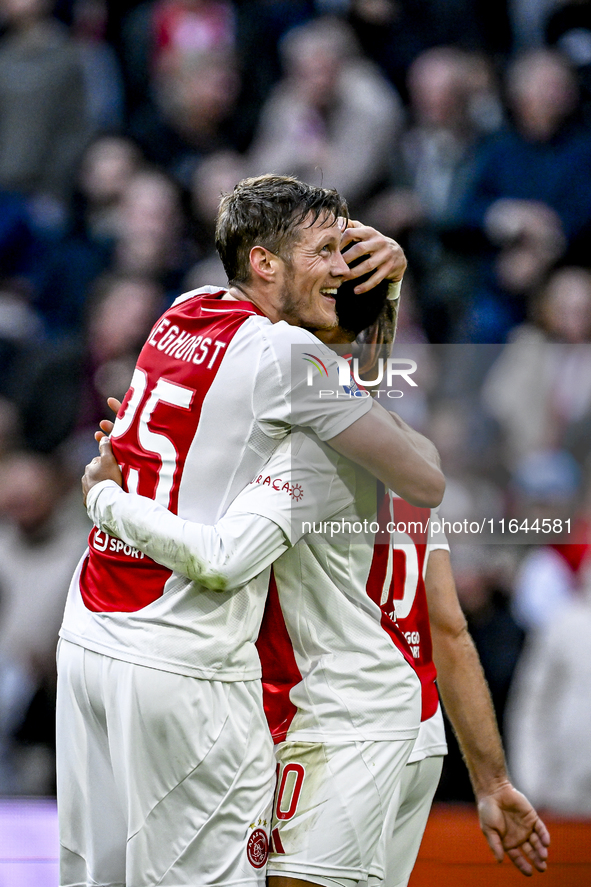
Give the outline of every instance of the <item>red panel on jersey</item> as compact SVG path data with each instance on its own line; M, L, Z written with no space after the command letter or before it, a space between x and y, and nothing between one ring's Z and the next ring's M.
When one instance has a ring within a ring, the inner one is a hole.
M256 644L261 662L264 709L274 743L279 743L285 739L290 726L297 711L290 698L290 690L303 679L296 662L290 638L285 623L279 600L276 582L273 571L271 571L269 590L258 640Z
M118 422L111 437L113 452L122 469L125 490L131 488L140 494L158 501L177 514L179 488L187 454L196 432L204 400L214 380L232 338L249 317L261 313L252 303L221 300L215 295L204 298L198 295L171 307L156 323L139 356L132 382L118 415ZM80 578L80 588L85 605L94 612L131 612L141 609L160 597L171 572L120 542L93 529L89 541L89 555Z
M378 514L380 530L376 535L373 558L367 585L367 594L382 610L382 626L415 670L421 682L422 696L422 720L428 719L436 712L439 700L435 682L436 671L432 658L432 644L426 595L423 575L430 510L414 506L384 491L383 485L378 485L378 495L381 499ZM412 595L413 599L408 615L402 618L396 612L396 601L403 602L405 595ZM414 543L416 554L416 574L408 572L408 553L404 547ZM394 524L398 531L391 546L383 543L391 540L387 528L388 523ZM409 538L399 542L402 531ZM386 588L390 568L391 575Z
M161 596L164 585L171 574L170 570L156 563L128 545L118 549L122 542L93 528L89 538L89 551L96 553L84 561L80 577L80 586L84 602L87 608L94 612L134 612L143 608ZM100 558L96 550L97 538L101 547L106 543L108 550L100 552Z

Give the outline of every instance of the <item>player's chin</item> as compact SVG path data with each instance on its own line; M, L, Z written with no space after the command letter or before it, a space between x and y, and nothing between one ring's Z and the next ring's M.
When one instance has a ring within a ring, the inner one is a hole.
M333 297L322 296L322 303L314 314L316 315L312 327L321 330L329 330L338 325L338 320L336 310L336 301Z

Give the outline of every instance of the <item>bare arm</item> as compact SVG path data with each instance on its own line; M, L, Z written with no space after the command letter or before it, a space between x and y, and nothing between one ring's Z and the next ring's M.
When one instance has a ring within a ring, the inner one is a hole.
M441 468L441 462L439 454L433 442L407 424L396 412L387 411L390 418L405 435L409 442L417 451L421 455L430 463L437 468Z
M526 797L515 789L510 782L491 698L478 655L459 604L447 551L437 550L430 553L426 578L426 587L433 643L433 655L438 675L438 685L443 703L453 727L469 772L477 803L481 828L497 861L501 862L505 852L517 868L525 875L531 875L534 867L541 872L545 871L549 840L548 830Z
M338 435L327 442L338 452L365 468L400 496L415 506L434 508L440 504L445 487L445 479L439 467L438 455L434 446L402 421L374 402L371 410ZM371 451L368 447L368 440L372 442Z

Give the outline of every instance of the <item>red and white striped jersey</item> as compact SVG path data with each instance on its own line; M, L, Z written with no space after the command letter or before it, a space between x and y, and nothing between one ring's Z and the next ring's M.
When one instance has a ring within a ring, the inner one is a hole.
M394 494L381 488L381 503L378 514L380 529L377 536L368 584L368 593L380 606L385 618L394 619L409 645L417 673L421 681L422 699L421 727L409 762L419 760L428 755L446 753L445 732L436 683L436 671L432 656L432 644L425 581L430 551L438 549L450 550L444 532L434 531L439 523L437 512L411 505Z
M367 398L347 397L339 387L338 368L332 352L309 332L282 322L273 325L252 303L221 299L226 291L207 288L180 297L155 325L142 350L112 434L113 453L122 467L125 488L149 499L186 520L214 525L238 493L257 475L274 449L295 425L311 427L320 439L331 439L372 408ZM72 581L61 633L68 640L108 655L157 668L210 679L243 680L260 676L260 666L254 645L268 580L263 576L238 593L200 590L182 574L175 572L145 555L141 539L131 545L95 527L90 535L88 549ZM311 360L318 369L318 379L311 379ZM318 383L323 384L324 396L318 397Z

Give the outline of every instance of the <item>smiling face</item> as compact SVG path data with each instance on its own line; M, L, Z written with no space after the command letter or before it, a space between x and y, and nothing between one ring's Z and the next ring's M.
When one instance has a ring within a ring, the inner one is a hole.
M311 225L306 223L301 227L299 237L290 250L290 256L279 256L282 266L277 308L279 318L293 324L312 329L330 329L338 323L335 306L338 287L348 275L348 268L340 251L341 229L332 216L323 215Z

